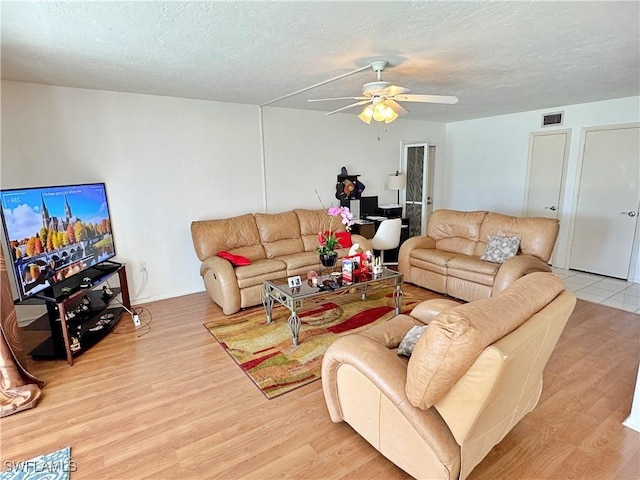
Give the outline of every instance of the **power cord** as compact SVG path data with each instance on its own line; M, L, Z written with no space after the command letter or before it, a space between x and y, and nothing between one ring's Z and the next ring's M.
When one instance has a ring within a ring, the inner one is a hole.
M146 285L148 278L148 273L146 267L145 267L143 271L142 270L143 276L142 281L134 298L138 299L140 295L144 289Z
M131 333L143 328L146 329L137 335L138 338L150 332L151 328L152 314L147 308L141 306L135 307L131 310L124 305L117 297L112 298L126 311L131 315L134 327L126 330L118 329L122 324L117 325L111 332L115 334L122 334ZM140 318L140 314L146 311L150 318L146 321L142 321ZM111 288L107 280L107 289L111 292Z
M121 334L129 334L137 331L141 332L136 336L139 338L145 335L151 331L152 314L150 310L143 306L133 307L133 312L132 316L135 315L140 319L140 326L136 326L130 327L128 323L126 324L119 323L112 331L111 333L116 335ZM148 315L148 320L140 316L146 312ZM128 311L120 301L116 300L119 303ZM145 329L144 331L140 331L141 329Z

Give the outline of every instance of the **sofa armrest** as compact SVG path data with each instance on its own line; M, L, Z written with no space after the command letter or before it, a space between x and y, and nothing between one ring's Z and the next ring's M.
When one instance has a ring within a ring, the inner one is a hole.
M212 256L203 261L200 269L200 273L203 278L205 285L207 291L213 300L222 308L226 316L235 313L240 310L241 300L240 291L235 273L234 268L229 261L217 256Z
M425 411L411 405L406 396L405 389L407 372L405 359L398 356L395 349L389 349L373 340L359 334L352 334L341 337L331 344L324 355L322 366L322 381L324 394L331 420L336 423L346 420L341 405L342 401L356 406L377 401L382 406L382 401L378 395L362 398L363 392L346 392L338 389L340 368L354 369L377 389L378 393L386 398L407 421L398 427L409 426L422 438L445 470L453 472L452 478L456 478L460 460L460 449L446 424L434 408ZM387 420L399 417L385 415L384 410L380 413ZM352 425L359 432L358 425ZM376 430L382 428L375 425Z
M424 324L408 315L400 314L385 322L370 327L363 331L357 334L367 337L373 340L377 343L387 348L392 349L397 348L404 337L413 326L420 326Z
M373 247L370 240L363 236L358 234L352 234L351 236L351 240L353 244L358 243L360 247L360 249L364 252L369 251L373 252Z
M551 272L551 268L547 263L532 255L517 255L505 261L499 269L495 277L491 295L494 296L502 291L518 279L528 274L539 271L546 272Z
M433 238L426 236L418 236L416 237L412 237L406 240L400 247L398 258L398 270L403 274L405 282L412 283L410 276L410 265L409 260L411 251L417 248L428 248L432 249L435 248L436 243Z
M370 338L357 334L350 334L339 338L330 345L324 355L322 365L322 381L324 394L332 421L337 423L344 420L340 405L340 393L337 387L337 371L341 365L346 364L352 366L360 372L396 405L403 402L410 405L406 399L405 391L406 377L406 364L399 360L395 349L390 349Z
M451 308L461 305L461 303L451 299L437 298L423 301L419 304L411 311L410 315L419 321L419 324L427 324L440 313Z

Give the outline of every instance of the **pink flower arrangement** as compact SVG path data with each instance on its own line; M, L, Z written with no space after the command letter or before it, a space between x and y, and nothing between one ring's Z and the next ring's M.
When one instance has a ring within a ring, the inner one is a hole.
M318 253L326 255L337 255L336 248L340 248L341 246L332 227L334 219L341 216L341 223L345 226L347 231L349 231L354 222L353 221L353 216L348 207L339 206L332 206L326 211L331 218L330 219L329 226L327 231L318 233L318 241L319 245L316 249Z

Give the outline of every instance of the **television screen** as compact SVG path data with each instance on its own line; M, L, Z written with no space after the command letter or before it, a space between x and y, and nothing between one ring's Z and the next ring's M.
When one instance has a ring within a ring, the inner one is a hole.
M115 252L105 183L1 190L2 220L19 296L22 300L115 256Z

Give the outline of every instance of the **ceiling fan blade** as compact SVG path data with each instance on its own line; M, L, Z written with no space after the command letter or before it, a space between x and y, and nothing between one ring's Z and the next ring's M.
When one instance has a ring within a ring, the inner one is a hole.
M414 102L433 103L450 104L454 104L458 103L458 98L455 96L431 95L414 94L401 94L394 96L393 100L401 101Z
M391 99L387 99L385 103L391 107L399 116L401 116L409 112L408 111L398 103L395 101Z
M402 87L394 85L390 85L382 90L380 94L388 97L392 97L396 95L403 94L404 94L410 91L410 90L404 87Z
M325 116L328 116L341 111L361 105L368 103L370 103L371 99L367 99L359 102L354 103L330 112L326 113Z
M311 102L327 101L338 100L361 100L368 99L368 97L361 96L359 97L339 97L331 98L313 99L309 99L306 101Z

